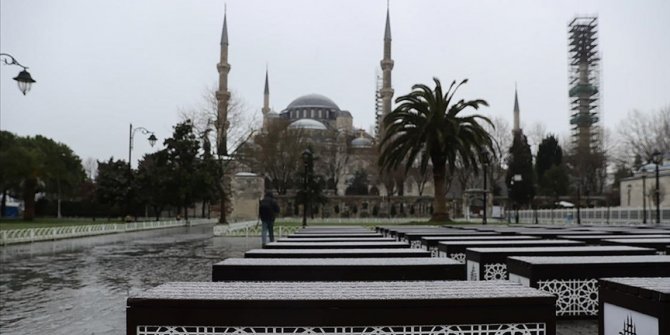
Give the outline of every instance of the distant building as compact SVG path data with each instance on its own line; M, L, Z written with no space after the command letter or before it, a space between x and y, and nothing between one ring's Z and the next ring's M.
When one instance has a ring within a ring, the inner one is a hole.
M646 164L639 169L632 177L622 179L620 183L620 191L621 207L642 208L644 207L655 210L656 206L655 199L655 164ZM670 161L666 160L659 167L660 206L662 210L670 211L670 198L667 193L670 189ZM655 217L654 215L648 214L649 217Z

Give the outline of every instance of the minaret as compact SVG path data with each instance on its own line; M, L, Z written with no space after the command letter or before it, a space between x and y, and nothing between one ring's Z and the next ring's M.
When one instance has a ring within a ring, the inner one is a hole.
M392 87L391 72L393 68L394 62L391 58L391 38L390 17L388 3L387 4L387 12L384 39L384 45L383 58L381 62L381 68L383 72L382 77L382 87L380 91L382 102L382 114L379 126L380 138L383 138L385 131L383 124L383 120L391 111L392 99L394 92Z
M230 93L228 90L228 74L231 67L228 61L228 39L226 13L224 8L224 17L221 40L220 61L217 65L217 69L219 73L219 87L216 93L217 105L217 113L218 117L217 124L217 151L219 155L227 155L227 134L228 124L227 115Z
M266 118L267 118L270 111L269 102L269 87L268 74L268 70L266 66L265 84L264 91L264 97L262 111L261 109L263 116L263 120L264 126L266 122Z
M513 111L514 115L513 133L518 133L520 130L520 113L518 99L516 84L515 85L514 107Z

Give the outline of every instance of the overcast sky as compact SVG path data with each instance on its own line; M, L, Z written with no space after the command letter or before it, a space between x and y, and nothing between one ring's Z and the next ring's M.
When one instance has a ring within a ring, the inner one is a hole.
M14 66L0 66L0 129L23 135L41 134L70 146L83 160L89 157L104 160L111 157L127 159L129 122L153 130L161 141L171 135L172 127L179 119L178 110L200 105L203 92L218 81L219 44L224 10L224 1L152 0L1 0L0 5L0 52L13 54L31 73L37 82L27 96L22 96L12 79L21 69ZM670 104L670 1L480 1L392 0L390 6L394 58L393 83L395 97L408 93L413 83L429 83L434 75L444 82L469 78L471 82L459 92L462 98L483 98L491 104L483 113L512 120L514 85L518 84L522 126L542 122L548 131L561 135L568 134L567 57L567 23L576 15L599 15L599 42L602 55L602 116L607 127L613 128L632 110L653 111ZM227 5L230 48L230 89L244 101L250 113L260 113L266 63L270 74L271 106L278 112L300 95L315 93L326 95L354 116L354 126L369 129L374 123L375 77L382 54L386 1L331 0L327 1L270 1L228 0ZM133 161L154 149L139 135L134 142Z

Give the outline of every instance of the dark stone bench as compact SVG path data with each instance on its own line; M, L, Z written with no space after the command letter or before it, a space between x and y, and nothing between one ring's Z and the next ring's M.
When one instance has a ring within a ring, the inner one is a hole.
M503 280L508 278L506 259L510 256L600 256L623 255L654 255L656 250L649 248L645 248L626 246L556 246L554 247L512 247L490 248L468 248L466 251L466 259L468 278L470 280Z
M598 278L631 276L632 277L645 277L670 276L670 256L650 255L652 256L566 256L544 257L507 257L507 264L510 280L558 295L556 311L558 317L577 317L596 316L598 312Z
M643 247L653 248L657 250L658 254L666 254L666 249L670 242L670 238L651 238L642 237L635 239L614 239L616 238L602 240L600 244L607 245L625 245Z
M422 258L320 258L290 259L230 258L213 265L212 281L388 281L411 280L465 280L465 265L454 260L443 258Z
M543 230L541 231L529 230L524 234L534 236L539 236L543 238L556 238L563 235L572 236L578 236L599 235L606 235L606 232L596 231L567 230Z
M461 261L465 264L465 251L467 248L482 247L501 247L506 246L510 247L521 246L566 246L583 245L583 242L564 240L505 240L501 236L501 240L491 241L444 241L438 242L438 249L439 257L449 257Z
M185 282L167 283L127 298L126 317L127 335L180 334L188 335L217 334L334 335L342 334L353 335L391 334L408 335L506 335L510 334L539 335L555 335L554 295L509 282L419 281L398 282Z
M289 237L298 239L299 238L324 238L345 237L353 238L370 237L384 237L380 233L372 232L348 232L350 233L342 232L317 232L313 233L295 233L290 235Z
M541 237L533 236L510 236L492 235L488 236L474 235L476 236L468 235L461 236L426 236L421 238L421 248L431 251L433 257L439 257L438 243L444 241L480 241L503 240L539 240Z
M298 241L300 242L273 242L265 244L262 248L269 249L378 249L382 248L386 249L397 248L409 248L408 244L404 242L393 241L389 242L304 242Z
M629 239L652 238L670 238L670 235L663 235L661 234L640 236L639 234L633 235L616 235L608 234L606 235L585 235L581 236L569 235L563 235L557 236L557 238L568 239L582 241L588 244L601 244L601 241L607 239Z
M285 237L275 241L280 242L395 242L396 240L392 238L388 237L329 237L307 238L302 238Z
M670 334L670 277L663 278L604 278L599 281L600 308L601 312L599 318L599 334L638 334L653 335Z
M386 236L390 236L391 232L391 230L406 229L411 229L409 228L418 229L429 229L442 228L437 226L431 225L414 225L409 227L405 226L406 227L394 225L392 226L376 226L374 230Z
M399 237L401 240L406 241L410 244L410 247L417 248L424 248L421 241L423 237L427 237L434 236L432 237L469 236L501 236L500 234L493 232L482 232L463 230L452 230L454 231L434 232L419 233L415 232L407 232L400 236Z
M256 249L245 252L245 258L386 258L409 257L431 257L430 251L407 248L397 248L395 249Z

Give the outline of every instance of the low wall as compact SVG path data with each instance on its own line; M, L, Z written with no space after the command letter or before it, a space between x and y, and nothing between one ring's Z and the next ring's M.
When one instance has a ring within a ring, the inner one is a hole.
M148 221L139 222L84 225L56 227L29 228L6 230L0 231L0 245L35 242L41 241L61 239L81 237L105 234L110 234L145 230L167 228L216 223L216 219L192 219L190 220Z

